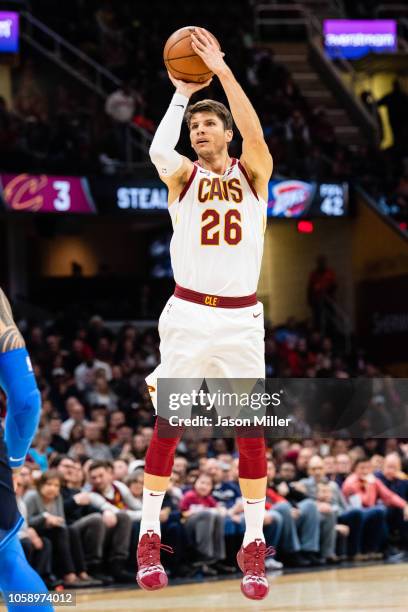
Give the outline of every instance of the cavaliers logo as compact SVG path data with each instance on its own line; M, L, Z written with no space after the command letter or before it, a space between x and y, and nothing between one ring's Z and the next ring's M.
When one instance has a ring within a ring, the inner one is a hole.
M8 205L14 210L19 211L30 211L35 212L41 209L44 204L44 195L41 193L48 183L48 179L45 175L35 176L31 176L27 174L21 174L16 176L8 183L3 192L3 196Z

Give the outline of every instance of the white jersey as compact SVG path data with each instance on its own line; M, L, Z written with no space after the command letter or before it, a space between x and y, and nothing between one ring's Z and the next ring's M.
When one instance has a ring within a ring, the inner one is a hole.
M169 208L174 232L170 246L171 262L176 283L182 287L203 293L222 296L245 296L256 292L260 271L266 222L267 203L257 195L242 164L237 159L232 159L231 165L222 176L205 169L195 162L191 177L177 200Z

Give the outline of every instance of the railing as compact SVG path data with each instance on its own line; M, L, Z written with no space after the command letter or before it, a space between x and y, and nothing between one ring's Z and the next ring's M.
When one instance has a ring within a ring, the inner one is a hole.
M382 4L375 8L374 13L376 18L389 18L391 17L399 19L402 14L408 16L408 8L406 4Z
M292 26L303 25L306 29L309 23L310 15L302 5L294 4L273 5L267 4L259 4L254 7L254 23L255 35L258 39L260 36L260 27L269 25L276 26Z
M384 207L384 202L378 201L359 185L355 185L355 189L363 198L367 206L369 206L393 231L406 241L408 242L408 232L400 227L398 221L393 218L390 214L386 207Z
M358 75L349 61L344 58L338 58L337 63L347 78L343 79L333 62L328 60L323 51L322 46L323 35L321 22L315 15L306 10L304 6L296 4L273 5L265 4L259 4L254 9L254 20L255 33L259 37L261 25L280 26L304 25L306 36L309 46L310 57L319 64L319 71L325 74L327 78L341 95L343 101L363 127L368 137L377 141L379 137L378 126L374 118L365 108L355 94L354 86L357 82ZM346 85L346 79L351 85Z
M105 99L112 90L121 86L122 82L111 72L71 44L65 39L28 12L23 10L21 23L22 27L21 36L26 42L53 62L57 64L72 76L101 97ZM146 155L152 139L151 134L139 126L130 123L132 145L140 150Z

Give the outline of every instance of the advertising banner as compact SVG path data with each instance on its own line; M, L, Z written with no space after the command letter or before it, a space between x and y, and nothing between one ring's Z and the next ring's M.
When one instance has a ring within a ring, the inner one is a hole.
M17 53L19 49L19 14L15 12L5 11L0 11L0 53Z
M7 174L0 175L2 200L9 211L32 213L65 213L88 214L96 212L92 197L89 191L87 179L79 177L36 175L22 174L17 175Z
M378 53L395 52L397 49L397 28L395 20L325 20L323 25L325 49L330 58L336 58L341 57L351 59L357 59L373 52Z

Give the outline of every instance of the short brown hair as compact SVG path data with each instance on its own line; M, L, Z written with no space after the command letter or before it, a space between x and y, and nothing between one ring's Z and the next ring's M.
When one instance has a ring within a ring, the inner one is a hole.
M223 123L225 130L233 130L233 119L230 111L225 105L217 101L209 99L205 99L199 101L192 105L188 106L186 111L185 118L188 127L190 130L192 115L199 112L210 112L216 114L216 116L220 118Z
M41 474L40 478L36 481L35 485L36 485L38 491L40 491L43 485L52 480L58 480L60 484L61 487L63 483L63 478L61 474L55 469L49 469Z
M88 469L89 472L100 468L104 468L104 469L113 471L113 467L114 467L112 462L108 460L96 460L92 461Z

